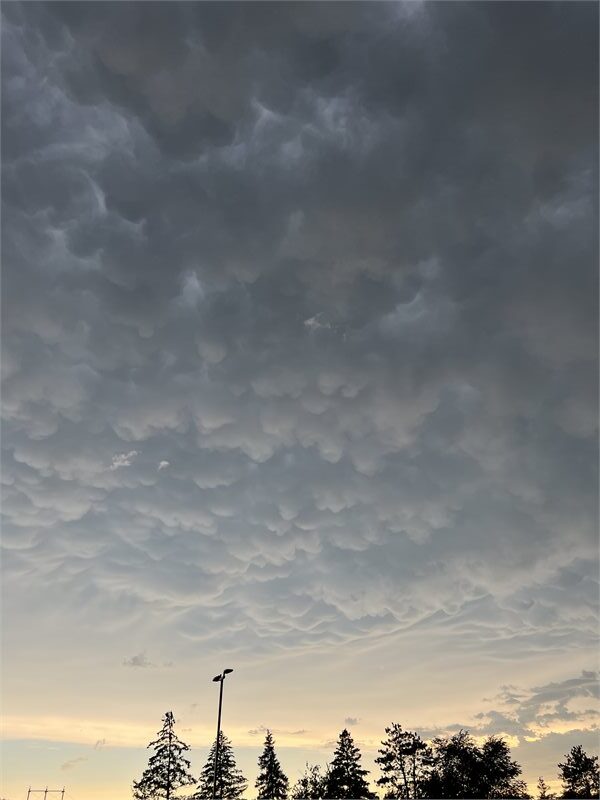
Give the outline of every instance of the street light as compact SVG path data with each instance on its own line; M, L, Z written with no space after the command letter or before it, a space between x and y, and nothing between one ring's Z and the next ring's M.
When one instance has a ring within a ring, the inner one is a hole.
M233 669L229 668L224 670L220 675L215 676L212 680L220 683L217 731L217 733L214 770L213 793L213 798L217 798L216 790L217 786L218 761L219 757L220 735L221 715L222 709L223 685L226 675L232 673Z

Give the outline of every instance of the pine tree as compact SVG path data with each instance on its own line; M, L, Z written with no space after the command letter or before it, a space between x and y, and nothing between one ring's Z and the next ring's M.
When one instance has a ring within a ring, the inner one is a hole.
M194 783L194 777L189 773L190 761L182 755L189 750L189 746L178 739L174 731L175 720L172 712L168 711L163 718L163 726L157 735L157 739L149 744L147 748L153 748L155 752L150 758L147 767L139 781L133 783L133 795L135 800L176 800L176 790L180 788Z
M555 800L556 796L555 794L550 792L547 784L541 775L538 780L537 787L538 794L537 796L537 800Z
M421 788L432 760L432 754L431 750L416 733L403 730L400 724L395 723L390 727L386 728L387 739L382 742L382 748L378 751L381 755L374 761L380 765L382 777L377 780L377 784L386 788L385 798L418 798L422 796Z
M190 800L212 800L216 797L226 800L238 800L245 790L248 783L236 765L231 742L221 730L219 737L219 750L216 789L216 795L214 789L214 775L217 740L213 743L206 763L200 775L197 789Z
M326 785L326 797L338 800L349 798L356 800L364 798L369 800L376 796L370 791L365 777L369 772L360 766L361 755L359 749L355 746L352 738L348 730L344 729L339 736L338 743L331 763Z
M600 774L597 756L588 756L580 744L571 748L570 752L566 756L566 761L558 765L560 771L559 776L563 784L563 798L597 798L600 793Z
M320 800L326 797L325 793L326 789L328 773L328 769L326 769L326 774L322 775L319 765L309 765L307 762L304 774L297 781L292 790L291 796L292 800Z
M268 799L273 800L285 800L287 796L289 783L287 778L283 772L275 752L273 736L269 730L267 730L263 752L258 761L259 768L260 772L255 785L258 792L257 796L258 800Z

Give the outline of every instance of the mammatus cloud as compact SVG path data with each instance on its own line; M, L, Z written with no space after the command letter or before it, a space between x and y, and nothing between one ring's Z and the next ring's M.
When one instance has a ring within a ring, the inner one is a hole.
M378 4L281 4L277 9L255 4L7 4L2 7L3 237L3 568L11 624L6 651L34 672L21 629L61 654L101 651L111 663L147 667L145 651L165 653L179 665L222 652L247 664L271 657L330 654L396 642L404 657L420 661L430 641L472 664L498 664L499 683L514 682L515 664L538 661L561 682L573 653L585 655L597 646L597 422L596 53L597 7L593 4ZM519 736L540 734L546 711L518 719ZM48 641L48 632L61 629L69 641ZM583 714L570 704L547 713Z

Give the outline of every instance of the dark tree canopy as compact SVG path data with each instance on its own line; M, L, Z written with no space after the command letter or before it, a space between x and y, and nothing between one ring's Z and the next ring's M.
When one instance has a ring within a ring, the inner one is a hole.
M175 720L173 714L169 710L163 718L163 726L157 735L157 739L149 744L147 748L153 748L155 752L149 759L148 766L142 775L141 779L133 784L133 795L135 800L175 800L177 789L194 783L194 777L189 773L190 761L182 755L189 750L189 746L178 739L174 731Z
M321 774L321 768L317 765L310 765L307 763L304 773L297 781L292 790L291 796L292 800L320 800L326 797L326 789L328 773L327 767L325 774Z
M385 729L387 736L379 750L380 756L374 760L380 767L382 775L377 781L377 785L382 786L385 790L385 798L417 798L422 797L423 785L428 776L432 761L432 754L431 750L416 733L403 730L401 725L395 723Z
M284 773L275 752L273 736L268 729L265 740L264 750L258 760L259 770L259 774L255 784L257 791L257 798L260 800L266 799L271 800L285 800L288 792L288 779Z
M600 774L597 756L588 756L580 744L571 748L570 752L565 757L565 762L559 764L559 776L563 785L563 798L598 798L600 794Z
M537 792L538 792L536 800L555 800L556 796L555 794L551 792L543 777L540 776L537 783Z
M437 738L433 740L433 760L431 772L424 782L422 796L432 798L524 798L528 797L525 781L518 779L522 768L510 758L510 749L502 738L491 736L480 749L467 731L461 731L450 738Z
M349 731L345 728L339 735L337 746L329 770L326 782L326 797L342 800L349 798L356 800L360 798L374 798L375 796L370 790L365 777L369 772L360 766L361 755L359 749L355 746Z
M248 783L236 765L233 749L230 741L221 730L219 737L219 751L217 772L216 797L225 800L238 800L245 790ZM197 789L193 796L193 800L206 800L215 798L214 783L214 775L217 739L215 739L210 751L207 761L201 772Z

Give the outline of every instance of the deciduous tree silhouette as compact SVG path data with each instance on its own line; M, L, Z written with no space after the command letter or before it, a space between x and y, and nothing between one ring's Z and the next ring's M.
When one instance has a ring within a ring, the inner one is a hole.
M330 766L325 789L325 796L337 800L343 800L347 798L354 800L375 798L376 796L370 790L365 777L369 772L360 766L361 755L359 749L355 746L349 731L345 728L339 735L337 746Z
M519 779L521 767L510 758L510 749L504 740L498 737L490 737L480 749L467 731L462 731L449 738L437 738L433 740L433 763L431 772L422 785L423 797L437 798L529 798L525 782Z
M221 730L219 737L219 751L216 787L216 797L226 800L237 800L245 791L247 782L240 770L237 768L231 742ZM198 787L190 800L206 800L215 798L214 785L214 775L216 752L216 738L210 750L207 761L200 774Z
M380 756L374 760L380 767L382 774L376 784L385 788L385 798L418 798L422 796L422 788L432 764L432 751L423 741L418 734L403 730L401 725L395 723L385 729L387 736L379 750Z
M325 775L321 774L321 768L317 765L309 765L307 762L304 774L298 780L292 789L291 800L322 800L325 796L326 786L327 782L328 768L326 768Z
M194 777L189 773L190 761L182 754L190 749L188 745L179 740L174 731L175 720L172 712L168 711L163 718L163 728L157 733L158 738L149 744L147 748L154 748L154 754L150 757L147 768L139 781L133 783L133 795L136 800L176 800L176 790L180 788L194 783Z
M600 794L600 774L597 756L588 756L580 744L571 748L570 752L566 754L564 763L559 763L559 776L563 785L563 798L598 798Z
M255 785L258 793L257 796L258 800L268 799L271 800L283 800L287 797L289 782L281 767L275 752L273 736L269 730L267 730L263 752L258 761L259 769L259 774Z
M537 796L537 800L556 800L556 795L550 792L549 788L542 776L540 776L538 780L537 787L538 794Z

